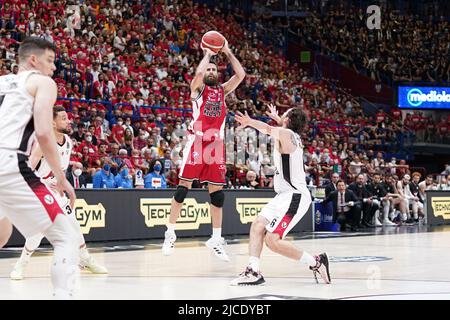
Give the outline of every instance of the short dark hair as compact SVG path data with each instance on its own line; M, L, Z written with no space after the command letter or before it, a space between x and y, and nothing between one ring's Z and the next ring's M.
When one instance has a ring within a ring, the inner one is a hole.
M57 119L56 118L59 112L63 112L64 111L65 113L66 109L64 107L60 106L55 106L53 109L53 119Z
M293 108L289 112L287 116L289 120L287 127L289 129L290 129L299 134L301 134L303 130L307 120L305 112L301 109L297 108Z
M34 54L43 54L45 50L50 50L56 53L56 46L52 43L42 38L36 37L27 37L21 44L18 50L19 60L20 61L28 57L29 55Z
M340 183L344 183L345 186L345 182L342 180L338 180L336 184L337 185Z

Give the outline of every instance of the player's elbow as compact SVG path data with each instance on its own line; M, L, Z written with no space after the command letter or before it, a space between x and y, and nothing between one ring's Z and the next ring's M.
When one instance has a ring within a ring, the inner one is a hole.
M203 79L205 75L205 72L203 71L196 71L195 77L198 78Z
M236 75L240 81L243 81L246 76L246 73L243 69L241 70L240 71L236 73Z
M50 137L52 133L52 130L48 130L47 128L41 128L37 127L35 131L35 136L39 144L41 144L41 145L49 142L50 141Z

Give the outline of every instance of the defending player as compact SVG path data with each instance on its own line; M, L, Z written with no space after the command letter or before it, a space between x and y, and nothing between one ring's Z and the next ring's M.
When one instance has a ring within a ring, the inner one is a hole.
M250 232L249 255L249 263L245 271L236 279L232 281L230 285L258 285L265 282L260 270L260 257L264 241L272 251L305 264L312 270L317 281L316 273L320 274L325 283L330 283L329 264L327 254L323 253L317 256L313 256L306 252L298 249L290 242L283 240L289 231L296 225L309 209L311 202L311 196L306 184L303 160L303 146L299 134L303 129L306 122L306 114L300 109L294 108L289 110L279 119L282 127L273 127L263 122L252 119L246 114L238 113L235 118L243 128L250 126L265 134L272 136L276 142L273 156L276 168L274 179L274 189L277 194L261 211L258 217L252 224Z
M32 37L24 39L18 50L19 66L19 73L0 77L0 211L20 232L26 239L42 232L54 248L54 254L51 266L51 276L55 297L59 299L71 299L77 272L77 236L52 193L40 180L30 168L28 159L35 136L48 163L56 179L55 189L60 194L66 191L70 199L70 204L73 205L76 197L73 188L67 180L60 165L60 158L57 151L55 136L52 129L52 108L57 98L57 87L51 77L56 69L54 63L56 48L52 43L40 38Z
M80 267L84 268L95 274L106 274L108 269L95 263L94 259L89 255L81 229L67 197L58 195L56 192L52 192L55 198L68 217L72 227L78 236L79 252L80 259L79 263ZM57 142L57 148L61 158L61 167L63 171L66 171L70 164L70 158L72 150L72 141L68 135L70 122L64 107L53 107L53 127ZM38 143L34 143L30 158L30 162L31 168L35 169L42 182L52 191L56 182L51 169L48 163L44 157ZM27 238L21 255L10 274L11 280L23 280L25 269L33 253L39 246L44 236L43 234L38 234L34 236Z

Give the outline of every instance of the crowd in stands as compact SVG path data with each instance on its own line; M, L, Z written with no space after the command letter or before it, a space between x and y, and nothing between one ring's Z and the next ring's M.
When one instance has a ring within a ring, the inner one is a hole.
M93 1L44 1L6 0L1 3L1 16L0 75L17 72L17 46L28 35L44 37L58 46L55 79L58 85L59 103L66 107L73 124L71 137L75 145L72 158L79 166L71 168L68 173L76 186L92 185L97 188L156 188L173 187L177 185L184 141L191 117L189 83L202 56L199 44L202 34L209 30L218 30L226 36L233 50L245 68L247 75L242 85L226 99L230 114L227 120L227 132L238 136L244 133L235 131L234 112L246 110L250 115L270 121L266 114L268 103L274 103L281 113L293 106L302 107L312 120L302 136L305 147L305 166L309 183L319 186L330 180L333 173L337 173L346 183L352 183L359 173L373 174L380 168L390 170L400 177L409 170L405 160L393 161L377 151L399 151L401 138L408 130L409 122L402 121L400 110L393 109L390 115L380 111L375 118L366 115L350 90L338 88L332 80L313 81L306 71L288 61L278 52L277 39L267 39L259 32L261 27L255 19L245 17L238 11L234 16L190 1ZM229 188L249 188L271 187L274 169L270 161L270 146L260 146L253 150L245 143L227 145L227 152L245 154L244 161L228 163L227 183ZM224 83L232 74L231 66L218 54L220 81Z
M360 2L348 1L295 1L290 1L288 10L306 12L308 16L302 17L290 17L288 22L281 19L272 19L271 24L279 30L288 29L306 44L337 60L358 72L366 75L377 81L386 83L390 85L395 81L450 82L450 61L448 57L450 53L450 39L448 13L448 1L429 1L429 5L422 9L422 15L417 15L418 11L408 7L408 3L399 4L402 10L397 10L398 2L388 2L380 3L382 27L378 29L370 30L367 26L368 15L365 10L368 5L364 6ZM269 1L265 5L269 4L276 10L281 10L279 1Z

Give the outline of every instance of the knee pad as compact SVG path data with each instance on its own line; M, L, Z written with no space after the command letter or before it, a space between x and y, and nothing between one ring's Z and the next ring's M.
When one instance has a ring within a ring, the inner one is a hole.
M178 186L176 191L174 195L174 199L179 203L183 203L186 197L188 192L188 188L184 186Z
M225 196L223 190L221 190L211 193L210 194L211 204L219 208L222 208L224 203Z

